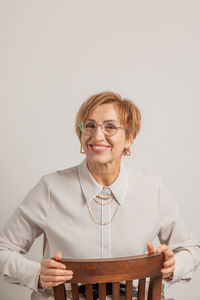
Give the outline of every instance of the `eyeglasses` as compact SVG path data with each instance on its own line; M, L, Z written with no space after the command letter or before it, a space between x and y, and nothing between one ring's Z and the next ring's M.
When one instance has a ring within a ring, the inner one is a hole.
M93 120L86 120L85 122L81 122L81 123L79 126L82 133L86 135L90 136L94 135L99 125L101 128L101 129L105 136L111 136L115 135L118 131L120 129L125 129L121 127L120 127L118 123L117 122L113 120L103 121L103 123L102 124L98 124Z

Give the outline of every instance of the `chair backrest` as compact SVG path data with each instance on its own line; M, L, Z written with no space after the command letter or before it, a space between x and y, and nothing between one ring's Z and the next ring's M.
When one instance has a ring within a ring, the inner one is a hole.
M85 284L86 296L86 300L93 300L92 284L99 284L99 300L106 300L106 283L112 283L112 298L115 300L119 300L120 296L119 288L121 280L126 282L126 300L132 300L132 292L133 284L132 280L139 279L138 292L138 300L145 300L145 288L146 278L150 278L148 294L148 300L161 300L162 273L160 272L164 261L164 255L162 254L154 254L150 255L148 254L128 257L103 259L62 259L62 263L66 265L67 269L73 271L73 279L67 282L71 283L72 289L72 296L73 300L79 300L78 282L79 283ZM54 296L55 300L66 300L65 284L62 284L54 288Z

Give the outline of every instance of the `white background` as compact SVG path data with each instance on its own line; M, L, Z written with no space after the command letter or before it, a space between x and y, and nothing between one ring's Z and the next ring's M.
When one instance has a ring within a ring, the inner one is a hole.
M0 0L0 135L1 139L0 172L0 197L1 201L0 220L1 229L12 213L17 205L43 174L73 166L84 158L79 152L79 143L74 131L74 117L81 103L89 96L95 93L107 90L114 91L133 100L142 112L142 128L132 147L132 156L124 160L130 167L153 171L161 175L168 188L178 203L190 229L200 239L199 203L200 195L199 187L200 147L199 137L200 119L200 91L199 87L200 71L200 39L200 2L192 0L188 1L178 0L161 1L75 0L71 1L33 0ZM185 285L176 284L166 291L168 297L172 296L177 300L200 300L200 271L198 270L191 282ZM30 298L28 290L14 285L10 285L0 280L0 300L26 300ZM27 256L36 261L41 261L42 239L38 239Z

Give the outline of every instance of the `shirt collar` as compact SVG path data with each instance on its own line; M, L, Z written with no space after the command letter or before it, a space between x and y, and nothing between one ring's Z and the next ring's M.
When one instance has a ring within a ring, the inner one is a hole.
M88 203L92 201L95 197L97 195L101 192L102 192L103 188L94 178L89 171L87 165L87 158L85 158L83 162L78 166L78 171L79 179L82 191ZM109 186L105 187L109 188L112 193L120 205L122 204L126 194L128 186L128 176L126 167L121 163L120 170L119 174L115 181Z

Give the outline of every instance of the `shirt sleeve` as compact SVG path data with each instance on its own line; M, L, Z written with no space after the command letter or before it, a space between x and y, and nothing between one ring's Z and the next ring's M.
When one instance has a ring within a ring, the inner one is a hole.
M161 179L159 179L159 192L158 196L160 213L160 230L158 236L161 244L168 244L175 254L175 269L173 279L170 283L173 283L177 281L187 282L191 279L193 274L197 267L200 263L200 245L197 241L193 234L189 231L181 214L180 213L177 203L174 201L171 195L163 183Z
M40 263L29 260L22 254L26 254L29 250L35 239L43 233L45 220L49 205L49 193L47 184L44 177L42 177L38 184L35 185L15 211L13 215L7 223L0 235L0 274L4 279L10 283L18 284L37 291L36 285L38 274L40 270Z

